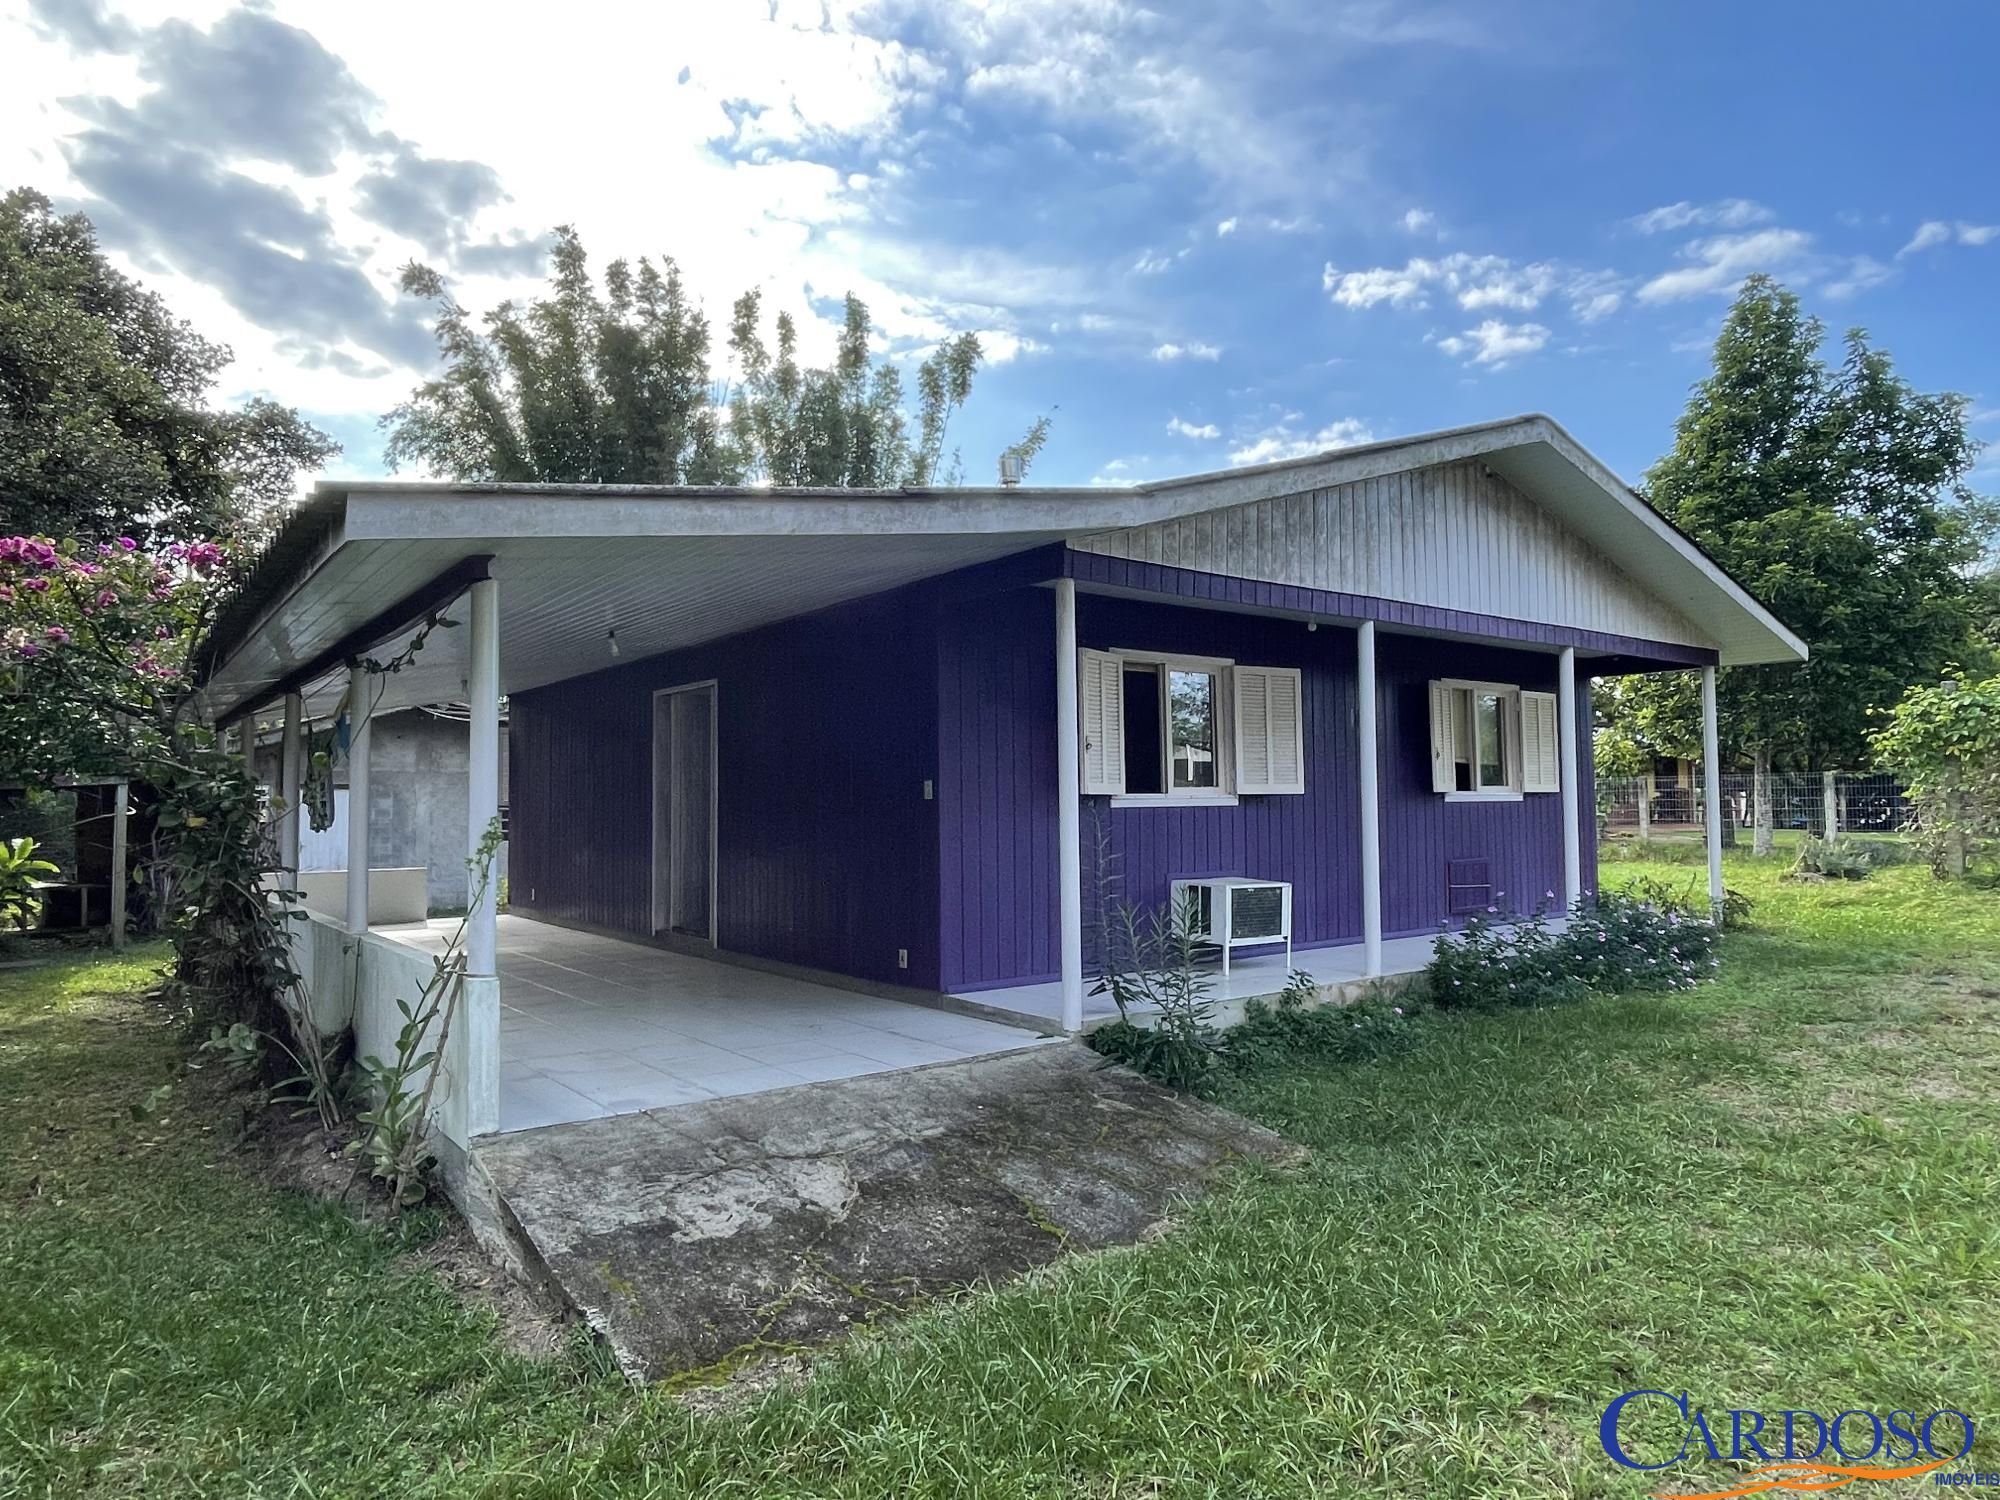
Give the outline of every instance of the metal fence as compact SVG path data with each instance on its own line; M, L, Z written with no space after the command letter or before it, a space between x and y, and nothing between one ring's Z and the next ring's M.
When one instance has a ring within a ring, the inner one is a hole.
M1914 826L1914 812L1903 779L1888 773L1828 772L1772 772L1769 777L1773 827L1825 834L1830 824L1835 833L1896 833ZM1704 819L1702 779L1697 768L1686 782L1668 775L1598 779L1598 806L1606 827L1641 833L1700 828ZM1719 778L1725 814L1739 827L1750 828L1753 817L1754 777L1749 773L1726 773Z

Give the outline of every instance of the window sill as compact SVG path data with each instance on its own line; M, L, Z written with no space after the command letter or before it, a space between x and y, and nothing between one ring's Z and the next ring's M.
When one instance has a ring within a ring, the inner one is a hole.
M1443 793L1446 802L1514 802L1523 800L1524 794L1518 790L1504 790L1468 791L1454 791Z
M1217 793L1191 794L1150 793L1146 794L1119 794L1111 796L1110 801L1112 808L1131 807L1233 807L1239 805L1239 799L1235 794Z

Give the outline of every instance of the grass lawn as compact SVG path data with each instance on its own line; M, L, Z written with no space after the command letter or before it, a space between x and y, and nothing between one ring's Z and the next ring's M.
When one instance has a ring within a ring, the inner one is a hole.
M1247 1177L1152 1246L1083 1260L912 1318L821 1363L811 1381L703 1417L665 1390L632 1391L582 1343L555 1362L515 1357L412 1256L435 1220L390 1237L261 1183L233 1147L241 1115L185 1082L142 1119L130 1108L179 1074L177 1042L134 998L146 959L0 972L0 1495L1089 1495L1639 1495L1673 1486L1614 1468L1597 1445L1604 1402L1635 1385L1688 1391L1707 1408L1960 1408L1981 1420L1980 1466L2000 1467L2000 894L1896 868L1857 885L1787 885L1744 856L1728 878L1757 899L1757 930L1728 938L1721 980L1694 993L1426 1024L1413 1051L1362 1065L1278 1068L1233 1082L1227 1101L1312 1147L1303 1168ZM1687 865L1612 864L1607 879L1645 871L1685 880ZM1721 1489L1728 1473L1709 1463L1686 1476ZM1911 1481L1852 1491L1912 1493Z

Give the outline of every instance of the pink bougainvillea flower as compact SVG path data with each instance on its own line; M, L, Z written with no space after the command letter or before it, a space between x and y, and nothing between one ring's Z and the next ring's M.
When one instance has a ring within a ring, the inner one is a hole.
M45 592L49 587L49 581L45 578L33 577L26 580L24 586L34 592Z
M118 546L123 550L128 552L136 550L137 544L135 540L128 536L121 536L118 540Z
M58 644L67 643L72 639L70 632L60 625L50 625L45 632L47 640Z

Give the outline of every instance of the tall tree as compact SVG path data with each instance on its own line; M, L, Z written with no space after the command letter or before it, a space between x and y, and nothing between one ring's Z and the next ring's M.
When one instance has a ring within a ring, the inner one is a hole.
M291 499L298 471L320 467L340 449L289 409L258 398L235 410L215 409L207 401L231 353L173 317L161 299L112 267L98 248L94 228L83 214L56 215L48 198L27 188L0 196L0 531L177 541L242 534L266 526Z
M1709 551L1812 648L1806 666L1728 668L1719 685L1722 738L1728 753L1749 759L1756 774L1757 842L1770 847L1769 774L1774 765L1859 765L1865 760L1871 711L1895 704L1906 687L1964 659L1975 643L1972 568L1992 530L1993 509L1964 484L1979 447L1967 433L1964 397L1915 392L1859 329L1846 335L1842 365L1830 371L1819 358L1823 326L1802 314L1797 297L1765 277L1754 277L1743 288L1716 341L1713 373L1698 385L1678 424L1676 445L1647 475L1650 502ZM1692 686L1683 680L1637 679L1617 699L1621 720L1635 737L1667 754L1689 754L1699 733Z
M833 363L820 369L800 364L797 327L788 312L775 319L775 348L764 339L761 294L747 291L733 305L727 347L737 375L733 385L711 383L709 324L687 294L672 260L610 263L601 297L591 280L581 239L567 226L556 232L548 294L523 308L504 303L486 316L483 333L433 270L413 264L402 275L404 291L433 300L444 371L384 418L390 464L416 463L454 479L591 483L769 483L782 486L879 487L957 482L959 464L944 457L949 420L968 400L983 352L970 332L946 340L917 367L915 420L905 413L902 373L892 360L871 361L866 304L848 295ZM1039 450L1049 427L1044 417L1010 451L1027 461Z

